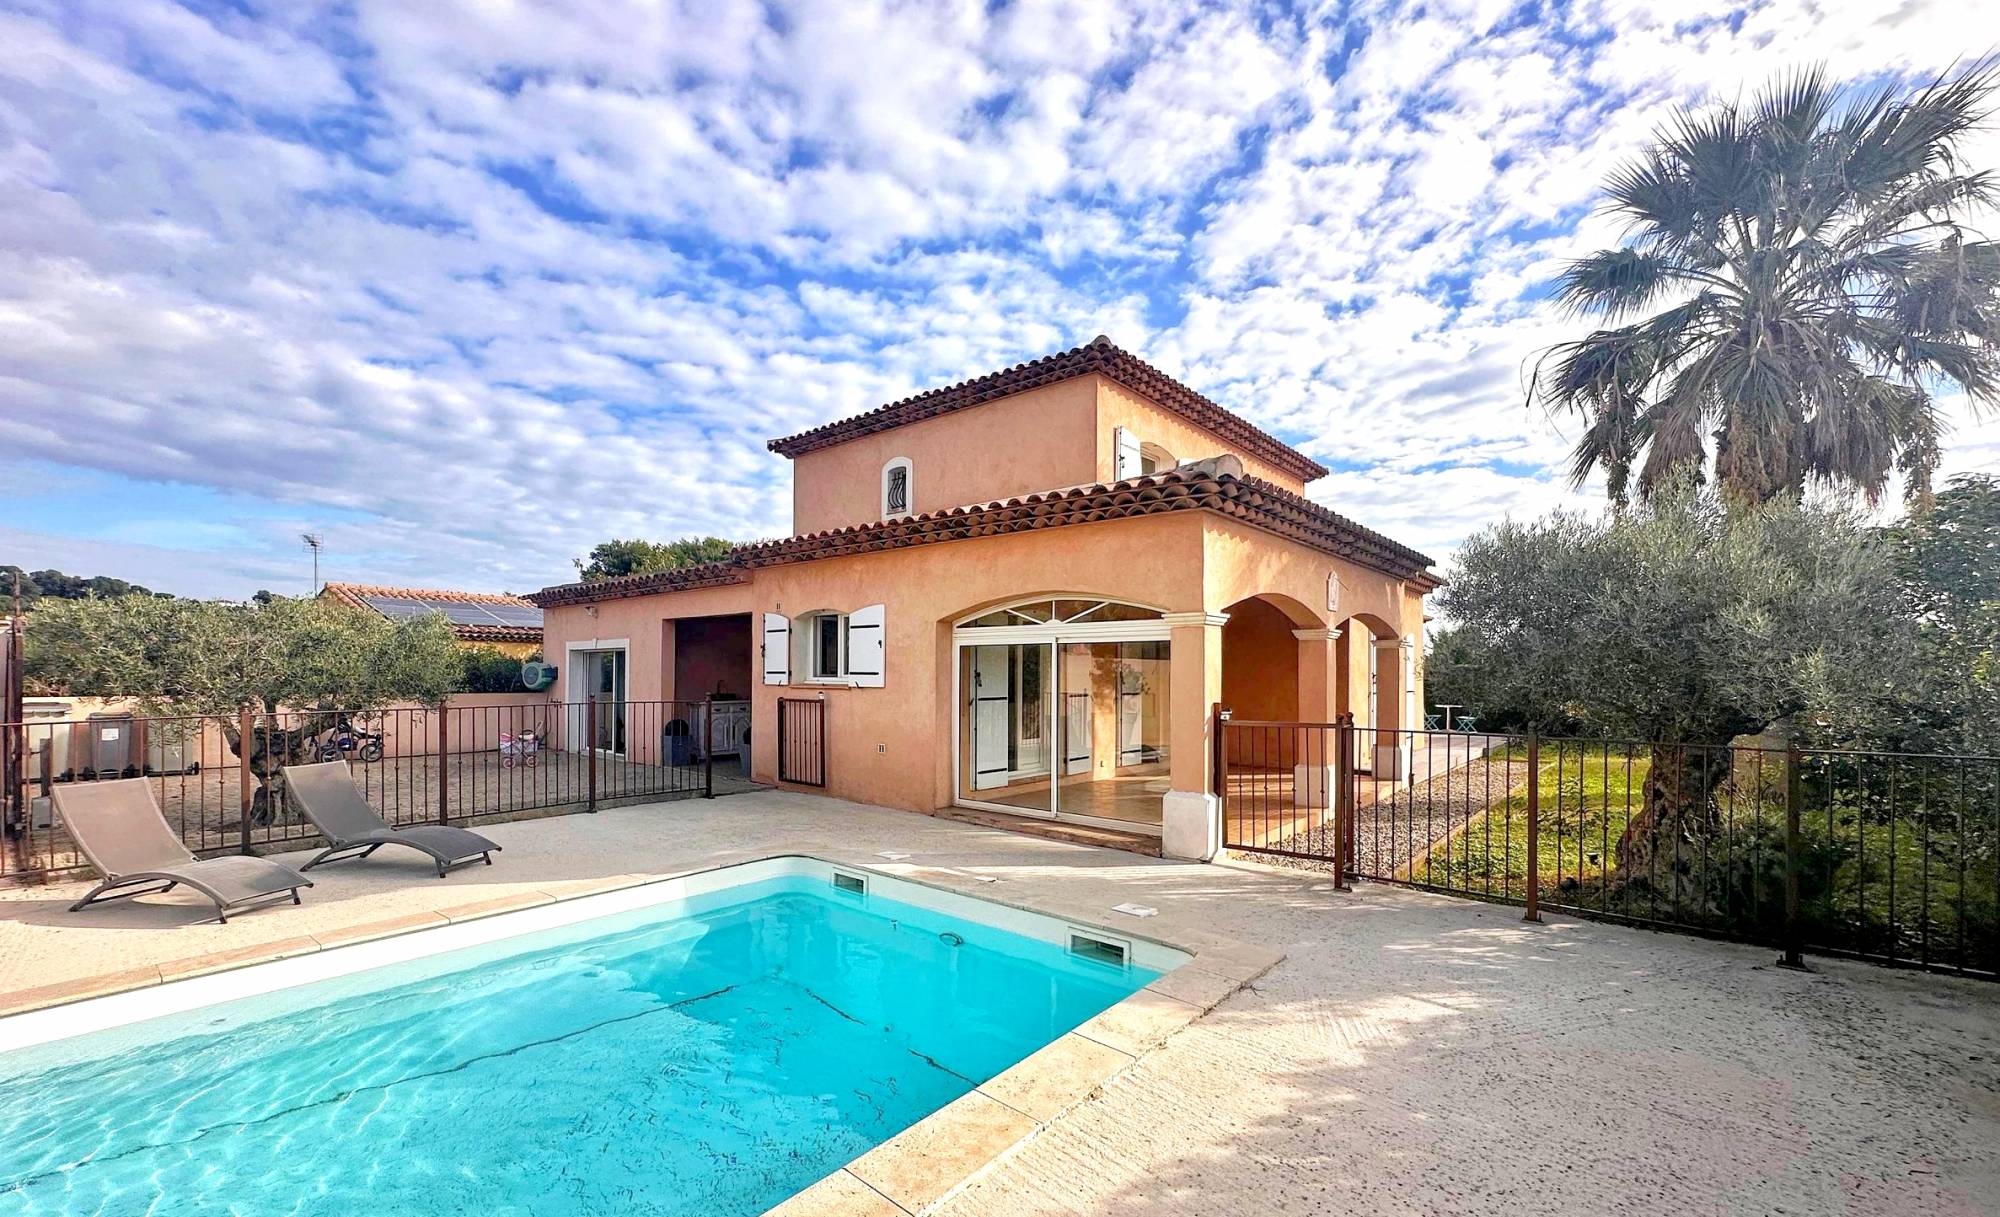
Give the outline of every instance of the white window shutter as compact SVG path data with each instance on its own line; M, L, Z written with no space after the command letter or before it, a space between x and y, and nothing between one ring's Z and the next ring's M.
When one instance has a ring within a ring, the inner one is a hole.
M1114 480L1124 480L1140 476L1142 455L1140 441L1136 434L1124 427L1116 427L1114 431L1115 457Z
M885 605L875 604L858 609L849 614L847 626L847 674L856 687L883 687L885 671Z
M763 682L768 685L785 685L789 683L790 645L790 622L783 614L765 613L763 617Z

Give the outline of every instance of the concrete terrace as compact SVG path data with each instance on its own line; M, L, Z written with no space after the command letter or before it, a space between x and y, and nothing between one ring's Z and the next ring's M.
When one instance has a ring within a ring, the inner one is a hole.
M103 989L87 979L114 972L113 988L561 897L613 883L781 852L811 853L1100 924L1118 922L1109 905L1136 900L1160 911L1131 930L1172 941L1238 940L1285 953L1285 961L1150 1052L936 1208L945 1215L1308 1213L1469 1214L1546 1212L2000 1214L2000 987L1815 959L1810 975L1776 970L1765 950L1558 918L1523 926L1515 910L1371 885L1337 894L1323 876L1242 865L1183 865L823 798L762 792L490 826L505 850L497 863L436 880L415 859L322 869L302 908L273 907L216 927L196 904L161 896L67 914L81 883L0 890L0 1009Z

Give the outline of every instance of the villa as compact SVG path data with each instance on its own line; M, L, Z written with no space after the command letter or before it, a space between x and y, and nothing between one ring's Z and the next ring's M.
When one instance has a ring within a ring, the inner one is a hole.
M1326 722L1349 712L1382 743L1356 760L1379 776L1407 772L1393 733L1420 721L1424 596L1440 585L1429 558L1302 497L1323 466L1100 336L1084 346L900 401L769 443L794 464L793 536L744 546L721 563L547 588L528 598L542 607L545 655L560 668L550 698L575 705L594 698L596 722L571 727L599 750L643 763L657 757L663 723L635 712L646 703L707 702L746 726L750 774L757 780L916 812L968 807L1030 820L1062 820L1154 840L1166 856L1208 860L1222 842L1217 761L1324 791L1324 756L1215 756L1214 707L1227 704L1239 719Z

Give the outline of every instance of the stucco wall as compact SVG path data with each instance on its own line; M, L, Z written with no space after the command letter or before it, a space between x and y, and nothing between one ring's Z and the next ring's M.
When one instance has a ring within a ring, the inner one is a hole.
M1367 641L1371 628L1391 637L1414 638L1416 646L1418 706L1422 704L1423 595L1398 578L1330 556L1222 517L1207 516L1205 581L1210 604L1226 606L1253 594L1284 603L1297 626L1342 628L1342 638L1335 643L1335 653L1346 657L1345 681L1333 681L1334 706L1302 707L1302 718L1322 721L1341 711L1350 711L1365 726L1367 699ZM1339 577L1338 607L1328 609L1327 575L1330 570ZM1384 689L1400 688L1400 673L1385 673ZM1395 706L1384 706L1385 726L1398 726ZM1344 682L1345 698L1338 696Z
M672 619L751 613L752 769L760 781L775 781L778 697L825 699L829 795L925 812L951 803L955 702L951 624L993 605L1044 596L1093 595L1152 605L1172 614L1221 613L1249 597L1263 597L1233 633L1250 647L1225 663L1226 625L1175 627L1171 703L1174 790L1202 790L1209 752L1208 706L1229 692L1275 717L1323 720L1348 707L1365 708L1365 686L1357 695L1352 679L1365 677L1365 662L1351 666L1346 700L1331 669L1361 630L1332 643L1292 640L1290 629L1326 629L1363 612L1421 638L1421 598L1394 579L1205 512L1176 513L924 546L759 569L746 584L614 601L548 610L545 627L551 659L579 641L626 640L629 696L636 701L661 698L674 661L667 645ZM761 614L772 611L792 618L815 609L848 612L875 603L885 604L887 665L882 689L808 683L796 673L789 687L762 684ZM1308 656L1318 657L1316 705L1301 704ZM1325 608L1327 571L1341 572L1341 605L1335 614ZM566 670L556 696L568 688Z
M1081 377L811 452L794 459L794 533L803 534L880 520L881 471L892 458L908 457L913 463L913 512L918 514L1094 481L1095 377Z
M1298 478L1242 451L1220 437L1112 381L1095 378L1099 383L1097 439L1098 447L1095 480L1106 482L1114 480L1116 463L1114 429L1123 426L1133 431L1142 442L1153 443L1165 448L1180 463L1232 452L1243 459L1248 474L1271 481L1297 493L1304 487Z
M918 514L1053 489L1116 480L1115 428L1125 427L1184 462L1233 451L1244 460L1247 472L1298 492L1303 485L1296 477L1237 449L1227 441L1114 382L1092 374L807 453L794 460L794 533L804 534L879 520L882 469L894 458L909 458L913 468L913 512Z
M753 750L758 777L772 779L776 769L775 724L777 696L827 698L830 794L921 811L951 803L951 753L954 719L951 622L988 606L1038 596L1078 593L1128 600L1176 613L1200 609L1201 520L1195 512L1165 515L920 547L767 569L757 574L758 610L796 614L822 608L846 611L876 602L886 604L887 667L884 688L821 687L797 681L789 690L760 684L755 696Z

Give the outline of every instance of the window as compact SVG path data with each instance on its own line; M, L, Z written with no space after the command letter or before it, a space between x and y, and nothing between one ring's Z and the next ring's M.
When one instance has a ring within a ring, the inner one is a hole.
M891 519L912 514L913 497L913 466L909 458L896 458L883 466L881 493L882 507L881 514L884 519Z
M1139 471L1142 476L1149 475L1175 468L1178 462L1171 454L1157 444L1149 443L1142 443L1140 449Z
M1067 598L1026 602L991 611L958 623L958 628L1011 627L1133 621L1157 621L1163 617L1161 610L1105 599Z
M806 653L805 672L810 679L840 679L844 674L844 616L834 613L820 613L808 617L804 634Z
M826 609L805 613L792 622L777 614L765 615L765 683L783 684L795 680L810 682L843 682L859 688L881 688L885 682L886 612L882 604L859 607L848 614ZM773 656L785 656L789 651L789 663Z

